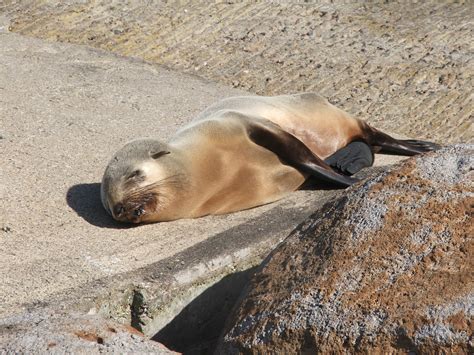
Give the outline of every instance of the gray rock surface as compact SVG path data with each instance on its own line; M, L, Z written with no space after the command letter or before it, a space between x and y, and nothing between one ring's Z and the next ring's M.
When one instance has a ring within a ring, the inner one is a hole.
M10 22L11 31L48 40L85 44L122 54L137 57L255 93L269 95L296 92L317 91L334 103L383 129L415 137L422 137L441 142L474 142L474 132L472 128L474 73L472 19L474 15L474 1L457 3L432 0L408 4L404 2L319 1L301 2L209 2L195 1L163 2L129 2L120 0L74 1L16 1L6 0L0 10Z
M96 315L70 314L64 314L43 310L42 312L8 318L0 320L0 352L11 354L106 354L131 353L176 354L157 342L149 340L141 333L130 326L126 326L112 322Z
M418 353L472 353L474 349L474 279L472 271L474 267L474 227L472 218L474 198L474 145L454 145L433 153L415 157L380 175L345 191L340 198L328 203L302 224L267 258L249 284L232 316L228 320L218 353L295 353L364 352L387 353L412 351Z

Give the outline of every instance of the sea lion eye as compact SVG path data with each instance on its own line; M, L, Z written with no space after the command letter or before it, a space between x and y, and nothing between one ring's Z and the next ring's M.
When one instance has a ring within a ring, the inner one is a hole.
M139 170L136 170L132 172L127 178L127 179L131 179L135 177L139 176L143 173Z
M159 152L150 152L150 157L154 159L157 159L164 155L170 154L170 152L168 151L161 151Z

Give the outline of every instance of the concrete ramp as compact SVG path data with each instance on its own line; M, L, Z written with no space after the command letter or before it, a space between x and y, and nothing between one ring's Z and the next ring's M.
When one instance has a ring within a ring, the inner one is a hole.
M99 185L103 171L112 154L127 141L140 137L157 137L165 139L202 109L219 99L243 92L140 61L121 57L82 46L53 43L0 32L0 269L2 284L0 291L0 318L48 308L98 314L131 325L150 336L154 335L192 300L226 275L251 268L299 223L322 203L334 195L335 191L299 191L280 202L229 215L132 227L115 223L105 212L100 204ZM390 162L380 158L379 164Z

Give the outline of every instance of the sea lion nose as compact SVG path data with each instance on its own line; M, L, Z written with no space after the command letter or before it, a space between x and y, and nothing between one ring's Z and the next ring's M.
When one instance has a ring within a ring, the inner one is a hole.
M124 213L125 209L123 204L121 203L117 203L114 207L114 215L117 217L119 217Z

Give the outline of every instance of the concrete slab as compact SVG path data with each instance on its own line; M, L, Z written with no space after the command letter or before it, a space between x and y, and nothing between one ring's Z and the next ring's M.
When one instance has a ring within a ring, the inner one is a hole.
M146 136L166 138L199 111L218 99L243 92L136 60L117 56L83 46L52 43L8 33L0 33L0 267L2 283L0 290L0 318L43 307L82 310L133 323L148 335L152 335L174 317L188 302L227 274L248 268L258 263L264 255L319 205L334 195L334 191L298 191L280 202L233 214L134 227L130 228L116 223L104 212L99 200L99 183L104 169L111 155L128 140ZM395 161L395 156L377 160L379 165ZM143 298L150 300L145 308Z

